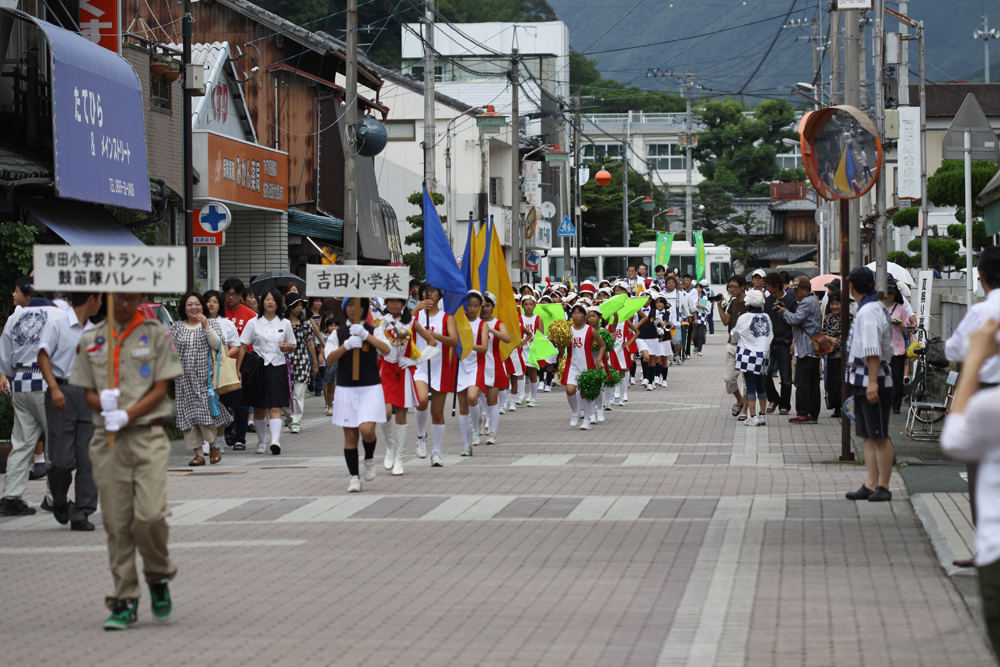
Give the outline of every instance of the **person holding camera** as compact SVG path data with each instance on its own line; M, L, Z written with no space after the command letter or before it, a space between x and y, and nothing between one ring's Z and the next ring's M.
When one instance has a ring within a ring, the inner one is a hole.
M780 394L774 384L773 375L768 373L766 379L766 390L768 403L766 411L769 415L778 409L779 415L788 415L791 409L791 398L793 382L791 355L791 347L793 340L793 328L776 309L777 304L782 305L785 309L792 312L796 310L798 303L793 296L785 292L785 281L779 272L770 272L765 275L764 283L768 291L765 301L764 311L771 319L773 334L770 352L770 360L777 368L780 384Z
M788 310L783 304L777 303L774 308L792 328L795 347L796 365L795 377L796 395L796 416L789 419L790 423L803 424L816 424L821 410L820 385L820 359L814 348L812 336L821 330L821 315L819 303L813 294L810 280L804 276L798 276L792 284L798 304L795 311Z

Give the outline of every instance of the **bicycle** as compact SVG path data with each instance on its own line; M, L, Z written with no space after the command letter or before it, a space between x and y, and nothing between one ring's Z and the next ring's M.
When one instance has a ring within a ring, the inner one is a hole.
M939 392L935 386L938 382L937 378L943 363L939 361L928 361L927 355L932 345L940 344L940 338L931 339L924 327L913 327L911 330L921 333L920 339L926 341L925 347L914 349L913 353L916 359L910 388L905 398L914 414L914 419L925 424L937 423L945 419L944 411L917 408L913 405L938 403Z

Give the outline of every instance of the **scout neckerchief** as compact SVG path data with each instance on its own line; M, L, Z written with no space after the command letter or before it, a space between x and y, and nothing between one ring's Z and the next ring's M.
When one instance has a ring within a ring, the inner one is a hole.
M121 343L131 334L134 329L147 319L141 312L137 310L121 335L113 328L112 332L116 342L114 353L114 364L113 368L114 374L114 384L117 388L119 384L119 371L121 347Z

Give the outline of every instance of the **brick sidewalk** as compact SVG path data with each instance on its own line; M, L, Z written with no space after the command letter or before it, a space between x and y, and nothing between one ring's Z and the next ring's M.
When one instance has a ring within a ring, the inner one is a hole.
M702 356L670 370L670 389L630 392L630 403L589 432L568 429L569 411L561 389L539 396L541 406L501 417L500 446L479 446L471 459L461 458L457 421L448 416L444 469L414 457L415 425L410 424L406 475L394 478L379 467L378 478L357 495L347 495L341 433L323 417L320 399L309 399L303 435L283 434L281 457L227 451L222 464L193 471L185 467L189 455L175 444L170 483L172 553L179 566L172 623L154 626L144 597L138 627L120 635L101 632L103 595L110 589L103 532L76 535L57 525L50 515L0 520L0 554L11 567L0 584L5 642L5 662L12 664L157 664L476 665L993 665L991 653L957 592L942 570L898 476L893 475L892 504L849 503L842 496L864 479L859 465L837 463L840 423L823 417L818 426L794 426L775 416L765 428L745 428L729 416L730 399L721 392L722 335L715 335ZM37 507L44 486L33 481L26 500Z

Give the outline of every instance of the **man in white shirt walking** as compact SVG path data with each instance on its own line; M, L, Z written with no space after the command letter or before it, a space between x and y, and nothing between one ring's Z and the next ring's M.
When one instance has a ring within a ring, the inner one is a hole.
M48 386L45 400L50 468L49 485L53 500L53 515L60 524L70 523L71 529L77 531L92 531L95 527L87 518L97 510L98 493L93 478L89 450L90 441L94 432L93 410L85 401L85 389L67 384L78 352L78 344L83 333L92 327L89 318L97 314L101 306L101 294L74 292L72 296L72 312L50 318L42 332L39 344L38 365ZM66 496L76 470L75 491L75 502L69 503Z

